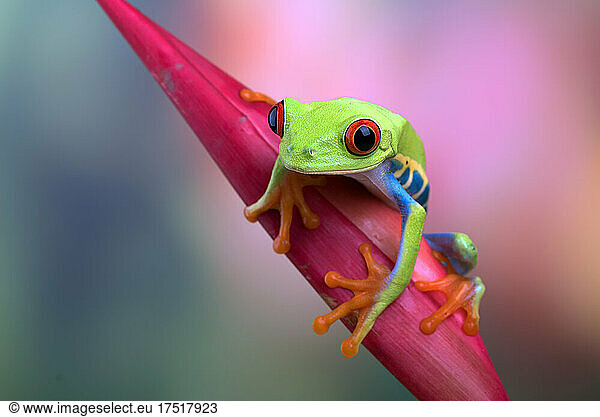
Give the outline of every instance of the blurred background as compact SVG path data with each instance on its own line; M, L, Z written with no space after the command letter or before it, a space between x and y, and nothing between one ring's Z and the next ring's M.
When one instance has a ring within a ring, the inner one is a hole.
M93 1L40 1L2 0L0 12L0 399L410 399L414 398L365 350L351 361L339 354L339 344L348 332L338 323L326 337L314 336L311 321L327 307L286 259L272 252L270 239L259 226L247 223L242 214L243 205L191 131L99 6ZM481 309L481 332L499 374L511 399L600 399L600 258L598 251L600 192L600 4L596 1L550 2L402 1L132 1L133 5L246 85L276 97L288 96L311 102L349 96L375 102L406 116L424 140L432 189L426 231L460 231L468 233L480 248L480 263L475 273L484 277L487 289Z

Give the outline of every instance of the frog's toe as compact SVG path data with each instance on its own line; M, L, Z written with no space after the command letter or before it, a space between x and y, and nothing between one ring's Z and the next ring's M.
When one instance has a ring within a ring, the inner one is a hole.
M352 357L356 355L358 353L359 345L360 347L360 342L357 343L352 336L344 340L341 346L341 350L344 355L348 357Z
M326 274L325 278L325 282L328 287L333 288L337 288L339 287L353 291L355 294L362 292L375 291L380 288L380 281L366 279L362 280L357 280L345 278L335 271L331 271Z
M334 271L328 272L325 277L325 283L331 288L343 288L351 290L354 294L351 299L341 304L330 312L316 318L313 322L313 329L318 334L324 334L335 321L351 315L355 312L358 313L358 321L352 335L343 342L341 346L342 353L349 357L355 356L362 341L372 327L376 317L370 314L376 302L376 296L385 285L390 272L386 266L378 263L373 259L370 245L365 243L361 245L359 249L367 265L368 275L366 279L356 280L346 278Z
M470 314L471 315L468 315L463 324L462 328L465 334L472 336L478 335L477 334L479 330L479 315L475 316Z
M315 214L311 212L306 215L307 216L302 216L303 223L306 228L312 230L317 228L320 224L320 218Z
M462 328L465 334L472 336L476 335L479 330L479 306L483 295L485 291L485 287L480 277L465 277L460 275L455 272L446 256L434 251L434 256L445 265L448 273L445 277L439 280L430 282L419 281L415 283L416 288L421 291L441 291L445 293L447 297L446 303L430 316L422 320L419 327L424 334L432 334L442 322L459 308L463 308L466 313L466 318L463 324Z
M244 100L248 102L263 102L268 104L272 106L276 104L275 100L268 96L262 93L254 91L245 88L240 91L240 97Z
M297 200L296 205L301 216L303 224L307 229L316 229L320 224L320 220L319 216L312 212L302 197L300 200Z
M330 321L326 315L322 315L324 316L319 316L314 319L313 324L313 329L316 333L320 335L324 334L328 331L330 326L332 322Z
M295 173L298 177L295 178L294 183L291 187L292 197L294 203L298 209L305 227L309 229L316 229L320 224L319 216L312 212L306 202L303 195L302 189L306 186L324 186L326 183L326 179L321 176L304 175Z
M255 223L258 219L259 214L257 210L253 210L252 207L253 206L249 206L244 208L244 215L247 220L252 223Z
M281 234L275 238L273 242L273 250L278 254L283 254L287 253L290 249L291 248L291 244L289 238L289 236L285 237L282 237Z

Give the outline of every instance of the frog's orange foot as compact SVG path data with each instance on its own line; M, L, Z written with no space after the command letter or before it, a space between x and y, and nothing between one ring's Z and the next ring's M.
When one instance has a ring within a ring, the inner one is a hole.
M306 186L319 186L325 184L325 178L320 176L314 176L301 174L291 171L286 170L278 186L254 204L245 208L244 213L245 217L251 222L256 222L259 216L266 211L270 209L274 209L279 210L281 220L279 232L273 243L274 252L281 254L287 253L290 248L290 240L289 235L294 205L299 210L304 226L309 229L314 229L319 226L320 220L318 216L310 210L303 196L302 188Z
M470 278L457 274L446 256L434 250L433 256L445 265L448 275L439 280L430 282L419 281L415 283L416 288L421 291L441 291L445 293L447 297L446 303L439 308L435 313L421 321L420 326L421 331L426 334L430 334L434 332L441 322L454 313L457 309L462 308L466 311L466 318L462 327L464 333L471 336L475 336L478 332L479 328L479 307L485 288L481 278L477 277Z
M240 97L244 100L248 102L263 102L273 106L277 103L275 102L276 101L262 93L253 91L248 89L242 89L240 92Z
M317 317L313 322L313 329L318 334L324 334L335 321L350 315L355 311L358 313L358 321L352 335L343 342L341 346L342 353L348 357L356 356L360 344L373 325L373 321L368 316L376 300L376 296L385 284L390 271L385 265L380 264L375 261L369 244L364 243L358 248L367 265L368 275L366 279L360 280L348 279L333 271L328 272L325 277L325 283L331 288L339 287L351 290L354 294L353 298L343 303L327 314Z

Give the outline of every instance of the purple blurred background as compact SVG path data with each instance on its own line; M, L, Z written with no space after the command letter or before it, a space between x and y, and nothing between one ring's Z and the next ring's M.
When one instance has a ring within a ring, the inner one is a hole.
M272 252L270 239L259 226L245 223L242 204L190 130L95 2L68 1L53 3L7 0L0 3L0 176L0 336L0 365L6 382L0 389L3 398L136 399L193 398L238 399L407 399L413 397L365 351L351 361L340 356L338 343L347 333L339 324L327 336L315 337L310 323L326 307L288 262ZM432 189L426 231L461 231L470 234L480 250L480 262L475 272L488 286L481 308L481 333L511 399L600 399L600 258L598 251L600 192L600 2L456 2L259 1L137 1L132 4L246 85L277 98L289 96L306 102L348 96L375 102L407 117L424 141Z

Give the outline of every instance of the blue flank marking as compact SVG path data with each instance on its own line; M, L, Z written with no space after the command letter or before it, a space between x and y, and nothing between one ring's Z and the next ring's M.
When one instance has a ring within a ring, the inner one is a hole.
M413 178L411 183L409 187L406 189L409 194L413 195L420 191L423 186L424 181L419 172L415 170L413 173Z
M398 180L402 185L406 183L408 180L410 172L410 169L407 167L402 174Z
M412 197L422 189L425 184L425 188L419 197L415 201L427 210L427 204L429 197L430 187L429 183L425 183L425 181L421 174L416 169L413 173L413 177L410 186L404 190ZM391 173L395 173L404 169L400 177L395 180L404 188L404 184L407 183L410 176L410 168L404 164L400 163L398 160L392 159L390 162L390 169Z
M396 159L392 159L390 169L392 173L394 173L401 170L402 169L404 165L397 160Z
M428 184L427 184L425 189L423 192L416 200L421 206L425 205L428 201L430 189L430 185Z

